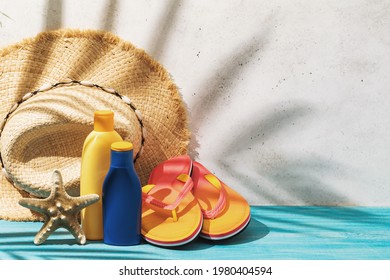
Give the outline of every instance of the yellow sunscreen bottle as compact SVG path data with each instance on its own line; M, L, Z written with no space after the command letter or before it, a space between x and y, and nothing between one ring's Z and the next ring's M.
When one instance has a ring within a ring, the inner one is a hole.
M108 110L94 111L94 130L89 134L85 140L83 147L81 164L80 187L80 195L93 194L98 194L100 198L98 202L89 206L81 211L81 224L87 239L90 240L103 240L102 193L102 188L105 177L110 167L110 160L111 144L118 141L122 141L121 137L114 129L114 113Z

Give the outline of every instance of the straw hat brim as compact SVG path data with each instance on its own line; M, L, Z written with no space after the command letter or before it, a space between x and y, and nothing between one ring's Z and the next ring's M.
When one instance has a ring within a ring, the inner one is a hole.
M0 219L13 220L36 220L40 218L17 203L20 198L31 196L46 196L47 186L39 186L39 176L45 175L59 164L67 164L66 151L60 159L53 157L45 158L47 148L43 156L39 151L44 151L31 147L32 143L45 147L52 147L50 140L46 135L58 125L62 126L69 123L82 125L80 140L92 129L94 115L85 114L100 109L101 104L108 104L118 111L118 120L123 119L119 132L124 139L136 143L134 149L137 155L135 166L142 184L146 184L149 174L157 164L169 158L187 153L189 137L187 110L177 87L166 70L144 51L108 32L91 30L55 30L41 33L34 37L0 50L0 92L1 96L0 113L1 130L0 147L2 163L10 182L1 174L0 199ZM66 110L59 110L61 114L53 119L53 112L41 111L55 105L68 104L64 107L81 106L87 102L92 105L84 113L74 113L77 117L66 118ZM80 144L72 156L72 173L68 189L76 193L79 180L76 162L81 162L81 149ZM19 160L20 156L11 147L20 147L25 141L29 148L37 151L27 160ZM68 96L68 99L56 102L56 96ZM23 176L27 171L28 165L30 176ZM130 124L130 131L123 130ZM41 122L39 126L29 122ZM70 142L60 142L68 146ZM26 95L31 98L25 102ZM74 99L79 96L81 101ZM89 102L96 99L97 103Z

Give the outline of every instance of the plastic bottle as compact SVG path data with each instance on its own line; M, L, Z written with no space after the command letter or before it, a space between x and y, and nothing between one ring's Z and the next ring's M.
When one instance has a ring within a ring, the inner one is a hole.
M104 235L104 243L111 245L135 245L141 243L141 209L142 197L140 180L135 170L133 160L133 146L131 142L122 141L111 144L111 162L109 171L104 181L103 188L103 213Z
M102 195L103 182L110 166L110 148L112 143L122 140L121 136L114 130L114 113L108 110L94 111L94 129L86 138L83 146L82 157L80 181L80 195L91 194L97 194L101 197L98 202L89 206L81 211L81 221L84 232L88 240L103 240L103 234Z

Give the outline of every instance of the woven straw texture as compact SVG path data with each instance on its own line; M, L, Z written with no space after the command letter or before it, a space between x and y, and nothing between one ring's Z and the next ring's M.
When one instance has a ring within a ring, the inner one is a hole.
M151 170L160 162L174 156L186 154L190 135L188 128L187 111L178 90L166 70L143 51L109 33L100 31L59 30L41 33L33 39L28 39L0 51L0 121L5 119L0 141L1 156L6 173L13 185L2 174L0 192L0 218L10 220L37 220L37 216L16 203L21 197L32 196L44 197L48 196L53 169L58 169L62 172L66 189L72 195L78 195L82 146L86 136L93 130L93 114L95 110L108 109L115 112L115 128L124 139L134 143L134 153L138 156L135 166L142 184L146 184ZM60 81L68 81L69 84L56 86ZM73 83L69 80L85 82Z

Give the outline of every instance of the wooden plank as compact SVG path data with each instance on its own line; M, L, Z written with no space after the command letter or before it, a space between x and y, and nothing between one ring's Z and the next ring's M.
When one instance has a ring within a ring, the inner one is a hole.
M281 260L292 259L303 260L332 259L341 260L348 259L353 260L360 259L367 260L390 259L390 208L356 207L319 207L313 206L307 207L277 206L251 206L252 219L247 228L237 236L225 241L214 242L198 238L191 243L184 246L171 249L157 247L146 243L137 246L121 247L105 245L101 242L89 242L84 246L76 244L72 236L65 230L61 229L55 232L43 245L37 246L32 243L36 233L41 227L42 223L0 221L0 259L151 259L276 259Z

